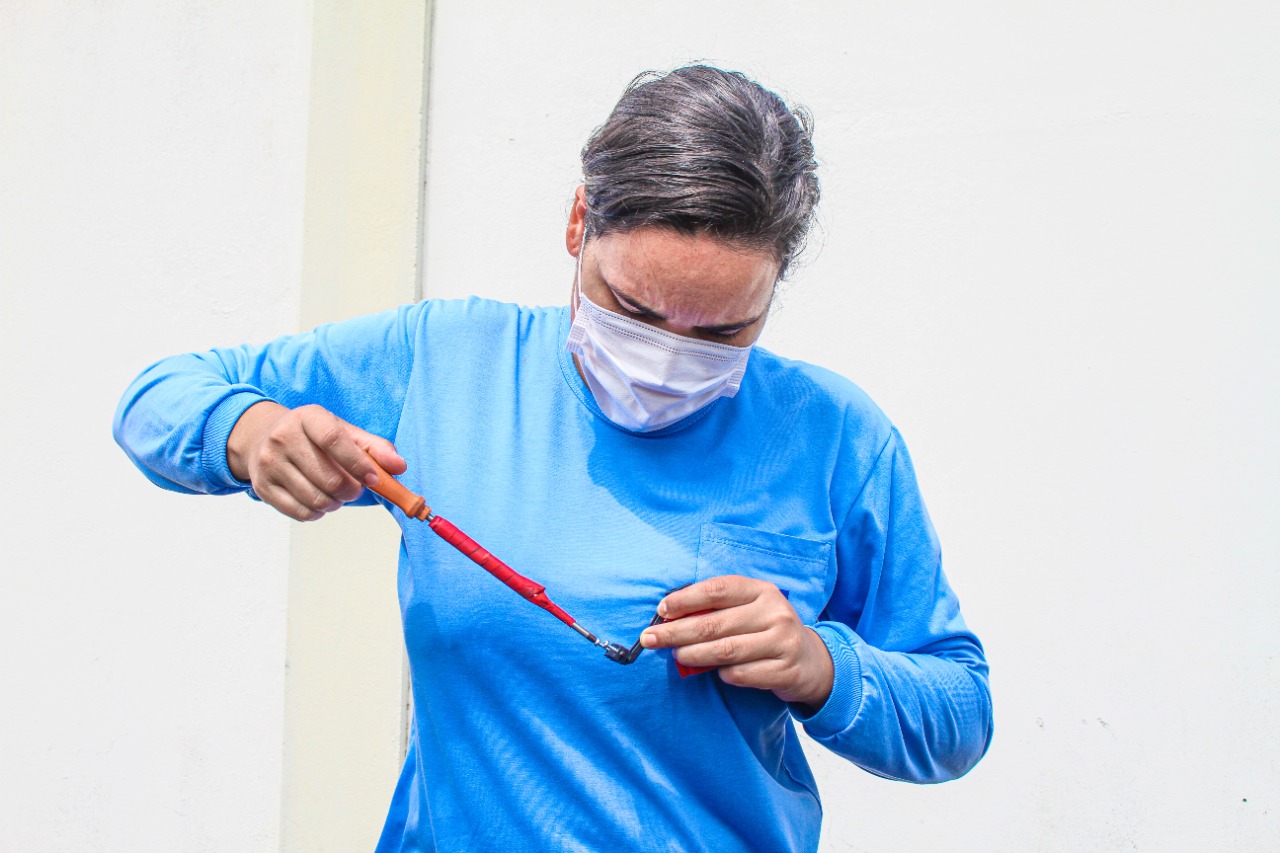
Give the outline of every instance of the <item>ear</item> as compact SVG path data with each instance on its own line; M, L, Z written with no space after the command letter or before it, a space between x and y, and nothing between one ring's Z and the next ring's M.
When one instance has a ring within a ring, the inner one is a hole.
M577 258L582 248L585 229L585 216L586 212L585 185L579 185L575 192L566 229L566 249L572 257Z

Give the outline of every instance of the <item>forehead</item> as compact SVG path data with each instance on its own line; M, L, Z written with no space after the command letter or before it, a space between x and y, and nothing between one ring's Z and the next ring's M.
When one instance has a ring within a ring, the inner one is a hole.
M772 296L778 273L778 263L771 250L741 247L706 235L687 235L660 228L646 228L624 233L608 234L590 242L587 262L594 253L599 273L609 287L673 321L703 326L713 326L753 319L764 312Z

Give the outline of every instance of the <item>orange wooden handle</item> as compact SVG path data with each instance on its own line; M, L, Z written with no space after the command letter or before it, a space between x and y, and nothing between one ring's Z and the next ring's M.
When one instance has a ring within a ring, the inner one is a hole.
M410 491L384 469L370 455L369 459L378 475L378 483L368 487L373 491L386 499L402 510L406 516L424 521L430 513L430 508L423 497Z

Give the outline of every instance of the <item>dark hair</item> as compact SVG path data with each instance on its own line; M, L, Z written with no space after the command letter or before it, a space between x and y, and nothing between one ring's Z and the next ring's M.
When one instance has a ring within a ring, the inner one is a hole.
M649 226L665 227L686 234L707 234L732 243L773 250L780 264L780 279L802 247L812 223L819 192L812 140L812 120L804 108L789 108L782 98L739 73L693 64L664 73L645 72L630 83L604 125L596 130L582 150L588 231L597 236Z

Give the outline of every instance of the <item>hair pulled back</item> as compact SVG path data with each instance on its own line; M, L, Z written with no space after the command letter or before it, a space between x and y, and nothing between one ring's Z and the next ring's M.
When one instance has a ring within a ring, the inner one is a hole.
M782 277L802 247L811 226L819 193L812 139L812 119L803 108L791 108L777 95L741 74L703 65L689 65L665 73L646 72L633 79L605 123L594 132L582 151L588 232L600 236L656 225L690 235L707 234L730 243L774 251Z

